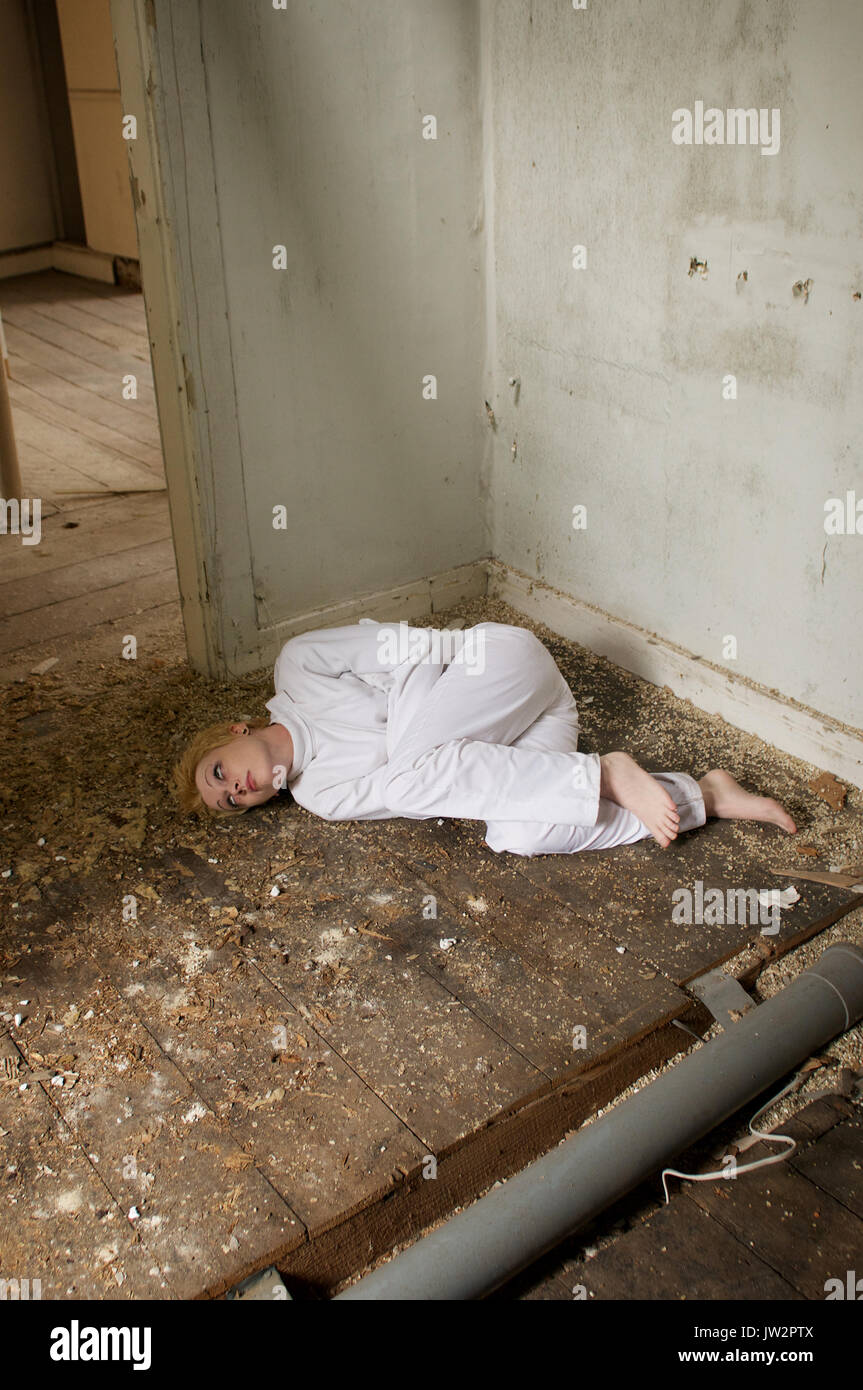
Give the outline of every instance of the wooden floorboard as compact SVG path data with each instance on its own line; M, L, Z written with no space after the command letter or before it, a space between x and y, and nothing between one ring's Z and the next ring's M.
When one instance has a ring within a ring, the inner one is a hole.
M703 1031L710 1019L684 988L692 970L726 957L730 942L696 924L669 932L669 857L634 846L589 862L493 855L472 822L407 821L329 824L295 807L271 807L229 826L178 821L167 788L167 772L190 727L184 705L209 688L211 718L253 710L269 692L269 670L227 691L188 673L177 631L173 658L148 664L148 609L121 630L140 633L139 665L119 661L119 627L87 627L87 595L45 607L63 615L60 674L10 688L3 732L28 740L27 778L1 788L27 836L8 845L13 873L0 892L18 894L11 935L0 933L3 1008L10 1014L23 996L34 1010L15 1035L22 1060L42 1049L41 1023L77 1012L61 1037L76 1059L81 1097L103 1096L128 1127L138 1138L149 1101L130 1087L122 1040L135 1039L161 1075L168 1060L180 1118L203 1106L208 1165L187 1169L174 1117L157 1155L151 1194L110 1178L116 1206L133 1203L147 1220L153 1267L172 1269L169 1296L214 1296L257 1266L276 1260L298 1293L322 1293L546 1151L642 1076L693 1045L674 1020ZM763 862L788 848L754 826L728 847L713 823L681 841L675 862L681 883L731 868L761 884ZM235 1250L219 1203L243 1203L248 1184L263 1183L299 1225L252 1227ZM631 678L609 666L593 677L595 738L628 702ZM49 519L47 585L80 580L64 514ZM95 527L94 550L138 506L152 523L158 499L120 499L74 517ZM804 892L793 931L810 930L857 899L839 890ZM100 1013L86 1017L93 970L116 1007L115 1052L105 1052ZM96 1105L74 1117L77 1150L97 1152L106 1142ZM740 1257L739 1276L754 1283L769 1263L767 1247ZM113 606L127 615L140 595L139 580ZM641 716L635 707L619 741L630 742ZM92 1258L86 1238L74 1250L81 1265ZM132 893L138 917L124 920L123 902ZM195 1238L178 1242L179 1212ZM210 1216L220 1237L202 1249ZM769 950L784 951L795 937L782 933ZM637 930L626 903L641 907Z
M0 652L6 656L32 645L35 634L42 643L49 640L62 642L86 632L95 625L112 619L129 618L133 633L135 616L178 598L176 570L165 553L164 543L151 547L142 547L141 552L123 552L130 557L128 569L134 569L133 558L137 556L141 576L114 583L111 587L45 605L35 610L6 617L0 626Z
M158 541L169 539L171 535L167 496L164 490L160 489L153 493L111 497L100 501L98 506L86 505L65 508L42 520L42 539L38 546L11 545L3 547L3 563L0 578L0 613L6 611L4 592L6 583L26 580L36 593L43 577L57 570L78 565L84 556L94 560Z
M139 384L137 397L123 397L124 378L127 369L119 358L109 365L94 362L91 357L82 357L78 351L56 346L45 338L20 325L15 315L4 315L4 324L10 356L33 367L41 368L47 380L64 382L120 410L124 416L140 417L150 431L155 410L155 398L152 388L143 382Z
M28 444L19 433L19 457L22 468L22 482L26 477L26 498L41 499L42 516L51 508L58 511L74 502L100 496L108 500L113 494L110 485L66 462L60 462L32 444ZM0 535L0 542L4 555L14 551L21 542L10 532L7 536ZM26 433L26 424L17 414L16 423L24 427L21 433Z
M715 1300L728 1298L731 1289L735 1298L747 1301L768 1300L796 1301L804 1297L789 1281L700 1206L683 1196L667 1208L663 1208L631 1234L597 1256L567 1270L567 1282L585 1299L644 1300Z
M67 1084L61 1087L42 1081L80 1154L89 1156L112 1201L134 1226L143 1251L169 1278L178 1297L191 1297L206 1285L235 1282L276 1244L301 1244L305 1233L300 1221L224 1127L93 962L77 955L73 962L61 949L50 960L45 957L30 978L37 995L28 1006L33 1026L40 1028L38 1049L29 1048L31 1062L36 1050L51 1073L69 1072ZM233 1175L228 1191L222 1182L225 1172Z
M56 426L74 436L67 447L74 448L77 441L93 442L109 449L121 460L143 465L160 478L164 473L160 447L144 443L126 433L121 433L97 420L68 409L52 396L50 389L44 390L32 389L13 376L8 382L10 399L14 409L25 409L32 416ZM38 376L34 381L39 385Z
M27 651L55 643L48 655L73 659L76 638L114 621L134 632L145 614L177 601L176 575L142 295L110 289L93 294L80 279L49 271L0 281L0 297L12 373L8 383L25 493L42 501L41 541L30 546L14 533L0 536L0 647L5 670L26 660ZM122 399L122 376L131 370L139 379L138 400Z
M603 930L681 985L735 955L749 943L760 938L767 944L794 937L810 918L825 915L836 901L835 891L828 886L809 883L800 901L781 912L778 932L774 933L772 919L749 913L750 899L744 920L713 924L695 921L684 924L673 919L677 890L688 889L694 895L699 882L704 894L719 888L727 906L729 891L785 888L788 884L768 870L774 863L794 869L792 849L777 856L777 835L771 826L750 826L744 838L732 821L705 826L664 851L652 840L630 847L631 876L624 882L619 878L614 851L580 856L572 863L563 855L520 861L518 871L586 916L602 916ZM691 840L699 842L697 861L692 860ZM655 909L660 899L666 907L660 920Z
M65 407L81 418L112 430L120 436L124 447L129 447L127 441L135 441L152 449L159 449L159 423L140 410L127 408L135 403L107 398L98 392L71 381L39 363L34 363L16 351L17 334L11 329L7 336L9 345L13 381L22 383L36 394ZM14 393L10 385L10 399L14 399Z
M128 1214L107 1184L95 1158L74 1140L55 1103L60 1088L51 1079L61 1077L74 1095L74 1072L63 1064L68 1075L59 1070L59 1060L49 1067L34 1058L30 1067L8 1036L0 1036L0 1137L2 1141L4 1181L0 1198L0 1254L4 1279L29 1280L29 1296L45 1299L165 1299L179 1296L167 1273L141 1245ZM88 1251L87 1259L68 1257L71 1248Z
M787 863L790 847L773 828L708 825L664 852L648 842L609 854L529 859L491 853L474 822L326 823L293 806L272 806L228 826L179 820L170 794L169 769L193 729L230 713L257 712L271 693L271 670L228 686L193 675L185 664L166 494L115 495L163 482L155 409L148 394L127 410L111 373L149 357L142 297L48 272L0 284L14 362L9 392L18 418L23 468L44 487L43 542L34 548L0 536L0 747L8 773L0 783L4 921L0 928L0 1029L22 1068L68 1070L68 1088L34 1079L32 1094L4 1086L1 1110L22 1166L20 1205L0 1203L0 1254L47 1269L56 1247L49 1220L72 1253L48 1275L52 1297L99 1289L104 1296L210 1297L275 1259L300 1291L323 1292L543 1153L650 1070L685 1051L711 1020L687 988L693 977L752 943L775 955L855 905L845 891L809 884L775 938L760 940L760 925L673 924L672 895L680 886L781 887L767 870ZM548 644L582 706L586 751L626 746L652 766L691 768L693 746L705 769L727 755L739 775L754 745L702 718L682 737L680 704L658 693L660 730L644 721L644 684L560 639ZM788 1166L791 1181L820 1185L826 1210L852 1213L853 1152L835 1135L816 1173ZM736 1259L741 1280L786 1280L767 1231ZM743 1248L737 1233L687 1194L689 1225ZM137 662L120 659L123 634L138 638ZM571 1285L567 1270L556 1276L555 1297ZM46 675L31 671L48 656L58 661Z
M146 336L140 329L117 327L56 296L49 299L34 299L32 292L22 290L13 279L0 285L0 307L4 320L25 328L57 347L62 347L84 360L89 360L110 368L127 362L129 368L152 387L152 370Z
M125 332L127 338L130 333L147 341L146 322L141 295L137 292L100 284L77 276L54 271L41 271L0 282L0 308L7 285L11 291L26 293L30 302L42 301L51 304L60 303L76 307L80 312L89 316L94 322L116 326Z
M606 1237L601 1217L590 1233L590 1241L604 1241L601 1248L575 1258L554 1254L499 1293L498 1298L540 1300L576 1299L647 1300L824 1300L829 1278L845 1279L847 1269L859 1269L863 1251L863 1222L852 1208L859 1207L863 1140L860 1107L839 1096L813 1102L775 1131L792 1136L800 1146L785 1162L746 1173L741 1165L780 1151L780 1145L757 1144L740 1156L741 1171L735 1179L696 1183L673 1178L671 1201L645 1216L634 1215L630 1229ZM674 1165L688 1171L691 1165L680 1159ZM703 1163L690 1171L705 1171Z
M859 1266L863 1249L863 1221L845 1206L801 1174L793 1161L742 1175L732 1184L699 1184L689 1199L715 1218L727 1231L786 1279L803 1298L822 1300L825 1296L825 1282ZM857 1145L858 1160L863 1157L863 1147ZM760 1147L754 1156L763 1156ZM748 1150L745 1159L753 1156Z
M40 623L52 624L50 610L62 606L64 624L68 622L69 604L74 600L119 587L156 574L174 571L173 541L169 538L141 544L44 572L36 585L30 577L0 583L0 610L9 617L38 614ZM65 631L73 631L72 627L66 625ZM0 634L0 647L4 638Z
M29 496L46 496L61 502L79 495L87 495L102 491L108 495L141 491L164 491L164 482L161 476L146 465L91 443L79 435L47 423L27 409L18 407L15 412L16 430L21 467L27 478Z
M836 1125L815 1144L801 1152L793 1154L789 1162L793 1169L848 1210L858 1221L863 1220L863 1114L858 1114L855 1120ZM863 1244L858 1254L858 1266L863 1258ZM860 1233L862 1228L856 1224L855 1229Z

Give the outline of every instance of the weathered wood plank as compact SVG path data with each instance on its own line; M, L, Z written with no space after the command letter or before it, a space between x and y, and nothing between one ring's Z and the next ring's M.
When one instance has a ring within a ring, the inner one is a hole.
M459 829L435 826L432 833L426 826L425 862L377 853L374 861L386 874L388 903L367 908L379 930L388 932L401 953L417 960L434 977L551 1077L559 1079L600 1055L605 1049L687 1009L688 999L654 970L645 970L590 931L589 925L551 896L544 895L485 848L474 861L461 854L455 863ZM437 919L423 917L423 902L435 894ZM440 940L456 940L453 948L441 949ZM437 869L434 858L447 863L447 869ZM412 873L419 866L422 878Z
M582 1285L587 1299L654 1300L707 1300L733 1298L749 1301L777 1299L795 1301L805 1297L774 1268L685 1195L680 1195L645 1221L591 1258L567 1264L558 1277L572 1287Z
M602 932L663 971L670 979L682 984L739 953L749 943L761 939L773 945L795 937L802 929L855 900L848 891L819 884L796 883L801 900L781 912L778 932L763 933L774 924L753 912L751 899L747 901L743 922L672 921L678 889L689 891L695 915L695 896L699 882L705 895L713 888L722 891L724 904L740 913L741 900L729 899L728 891L785 888L790 882L767 871L771 862L786 862L791 853L783 836L784 859L778 857L776 839L782 833L771 827L710 820L706 826L682 836L666 850L649 840L618 849L573 856L547 856L518 860L519 872L593 921Z
M163 568L137 579L116 584L112 588L59 602L39 611L37 619L27 614L13 616L0 623L0 653L9 653L33 643L72 637L110 619L128 618L132 624L139 613L177 599L177 585L175 568Z
M0 612L6 611L3 587L4 583L32 578L34 583L53 571L78 564L83 556L96 559L170 538L171 530L166 491L160 489L151 493L103 498L96 507L71 505L48 516L43 509L41 542L38 546L4 546L0 582Z
M109 367L111 354L125 356L130 363L129 370L135 370L152 387L152 370L142 307L142 328L121 327L108 322L55 295L35 295L30 291L21 289L17 280L5 280L0 287L0 307L5 321L14 321L61 347L65 347L83 357L94 354L91 359Z
M101 444L111 452L121 457L143 464L161 477L163 470L161 446L144 442L126 433L122 433L98 419L80 413L55 398L52 389L43 389L37 374L32 373L34 386L30 386L18 378L8 379L9 394L15 411L25 408L33 415L81 438Z
M105 446L69 428L45 420L26 406L17 406L16 411L16 433L21 453L26 460L31 450L35 449L59 465L76 470L87 478L115 491L165 487L162 467L152 466L114 448Z
M173 543L170 538L135 546L71 564L29 577L0 583L0 610L9 618L30 613L39 624L50 620L49 610L53 606L104 591L170 570L174 561Z
M697 1184L688 1196L775 1270L806 1299L824 1299L826 1279L843 1276L858 1263L863 1245L863 1222L787 1163L743 1174L730 1182ZM742 1161L750 1158L748 1150Z
M14 373L17 363L22 361L42 369L50 380L59 380L77 387L113 406L149 421L155 413L155 398L152 388L143 382L139 384L139 396L126 398L122 394L124 369L119 355L115 355L113 365L107 366L85 357L75 355L64 348L58 347L28 328L22 327L15 317L8 319L4 315L4 325Z
M854 1123L846 1121L833 1127L802 1153L794 1153L789 1161L791 1167L858 1217L863 1219L863 1125L859 1120ZM863 1259L863 1244L858 1257L858 1265Z
M136 441L152 449L160 449L159 425L149 413L128 409L121 403L116 403L78 384L69 381L42 365L30 361L16 350L14 330L8 334L12 371L9 393L14 408L15 396L12 382L21 383L43 397L72 411L79 417L111 429L122 437L123 441Z
M251 925L237 922L237 934L250 934L250 947L237 952L230 926L217 925L222 907L250 905L225 887L221 875L190 852L149 866L147 898L141 898L138 920L124 925L119 914L109 932L100 934L100 960L115 985L158 1042L302 1220L312 1235L384 1195L428 1151L327 1043L320 1029L298 1013L257 964L258 944ZM181 909L188 926L178 941L176 912ZM201 915L214 895L218 904L202 922Z
M203 1287L230 1287L267 1256L274 1245L290 1249L305 1241L303 1223L253 1166L244 1166L244 1151L93 963L78 953L59 951L49 960L47 952L18 962L19 987L30 999L26 1024L19 1032L18 1045L31 1063L43 1057L48 1068L65 1066L79 1077L74 1087L56 1089L55 1105L72 1134L89 1155L110 1194L128 1216L130 1212L143 1247L153 1255L179 1297L195 1297ZM49 1023L61 1024L61 1032L49 1031Z
M30 1067L8 1035L0 1037L0 1054L10 1074L0 1082L0 1147L3 1157L4 1180L0 1188L0 1275L7 1280L29 1281L28 1296L46 1299L160 1299L176 1297L169 1277L140 1242L134 1226L104 1181L97 1163L77 1144L51 1102L57 1092L49 1077L42 1081L33 1079L47 1070L41 1066ZM33 1281L41 1283L38 1296L34 1291Z
M36 300L43 300L52 304L60 302L74 306L97 321L118 326L126 331L139 333L146 338L146 317L142 294L122 287L103 285L78 276L52 271L43 271L17 277L7 283Z
M67 463L60 462L46 454L40 449L22 439L19 443L19 453L25 497L42 499L44 509L46 502L53 504L60 510L66 500L73 498L82 502L102 494L107 500L111 495L110 487L82 470ZM5 549L10 549L13 539L11 535L0 537Z

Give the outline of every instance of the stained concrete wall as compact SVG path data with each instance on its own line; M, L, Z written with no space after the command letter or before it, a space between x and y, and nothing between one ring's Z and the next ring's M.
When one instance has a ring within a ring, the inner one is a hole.
M283 10L251 0L203 4L194 14L158 0L152 9L167 93L157 97L167 112L163 157L170 161L184 262L180 289L197 330L189 335L188 360L195 411L208 413L206 446L212 464L210 594L224 612L222 651L231 670L254 662L254 638L238 596L251 570L256 624L273 632L283 620L473 561L487 550L477 468L482 420L481 150L476 88L478 11L458 0L359 0L331 5L294 0ZM237 446L226 451L218 415L229 396L236 400ZM228 342L216 347L212 319L223 296ZM422 138L426 115L437 117L437 139ZM423 399L423 381L433 374L438 398ZM287 527L273 526L273 507L286 507ZM274 267L273 249L285 247L286 268ZM201 140L211 141L212 175ZM212 190L213 216L201 220Z
M134 11L148 62L139 106L152 110L165 209L138 168L139 233L166 238L178 305L166 294L158 321L176 356L159 402L182 400L198 442L186 513L202 601L183 590L214 631L200 664L230 674L265 661L290 622L311 625L322 610L468 564L485 554L832 717L863 726L854 652L863 611L863 540L825 532L825 502L863 485L857 458L863 411L859 337L863 320L859 170L863 9L855 0L655 0L587 0L583 10L564 0L292 0L282 9L254 0L176 6L167 0L112 0L120 25ZM674 143L674 112L704 106L765 110L768 146ZM437 118L437 140L422 139L424 116ZM422 399L426 376L437 377L438 399ZM586 507L587 529L572 529L575 506ZM286 270L272 268L276 245L286 247ZM277 505L286 507L287 528L272 527ZM573 265L573 247L585 247L585 268Z
M493 199L489 258L490 336L487 384L499 427L487 440L492 481L493 551L500 560L836 718L863 726L859 636L863 614L863 536L825 534L824 503L853 489L863 499L860 441L863 431L861 209L863 7L855 0L727 0L589 1L586 10L540 0L482 0L483 48L492 102L486 112L485 183ZM707 107L780 108L779 152L762 156L760 146L674 144L671 115L700 101ZM572 530L572 507L587 506L587 529ZM722 399L725 374L737 377L737 399ZM586 247L586 269L572 268L575 245ZM737 660L723 656L726 636L737 638ZM791 287L811 279L808 299ZM692 258L708 266L689 275ZM520 377L518 400L507 379Z

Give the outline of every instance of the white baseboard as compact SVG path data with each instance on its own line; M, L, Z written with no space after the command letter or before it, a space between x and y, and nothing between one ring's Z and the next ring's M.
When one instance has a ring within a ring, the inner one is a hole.
M115 281L113 256L81 245L57 241L52 244L0 253L0 279L32 273L53 268L61 271L113 285Z
M706 712L719 715L733 725L857 787L863 787L863 731L856 733L817 711L771 693L764 687L750 683L647 632L568 596L496 561L488 561L488 596L503 600L519 612L540 621L563 637L573 640L656 685L665 686Z
M88 247L62 242L54 242L52 249L52 267L58 270L113 285L115 281L113 258L112 254L95 251Z
M52 268L52 247L48 245L18 250L13 250L0 253L0 280Z

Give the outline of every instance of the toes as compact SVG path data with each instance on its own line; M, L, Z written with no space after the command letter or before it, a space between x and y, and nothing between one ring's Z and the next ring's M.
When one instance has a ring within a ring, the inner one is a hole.
M652 828L652 834L662 848L667 848L673 840L677 837L678 829L669 816L668 818L658 820Z

